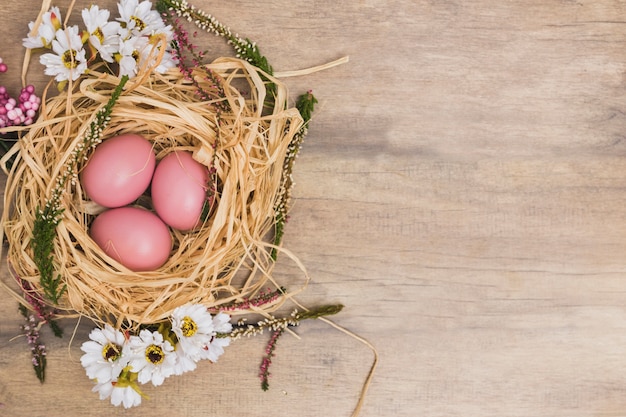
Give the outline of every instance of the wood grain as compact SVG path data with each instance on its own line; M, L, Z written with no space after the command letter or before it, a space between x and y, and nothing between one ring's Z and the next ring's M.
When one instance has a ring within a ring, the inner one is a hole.
M373 342L380 354L380 364L361 412L361 416L626 416L626 221L626 112L626 2L613 0L447 1L405 0L222 2L196 1L197 6L209 11L238 32L257 41L278 71L314 66L348 54L350 63L321 73L287 80L294 95L311 87L321 100L296 168L295 202L284 243L306 266L314 281L299 300L308 305L331 301L345 303L346 309L334 321ZM133 415L208 416L350 416L373 358L367 347L322 323L308 323L297 329L300 339L285 337L279 344L269 393L261 392L256 374L266 338L235 342L219 362L147 391L150 397ZM97 399L79 364L79 347L92 325L80 322L74 342L45 334L50 354L48 382L40 386L31 370L25 341L18 337L21 319L9 294L0 294L0 416L130 415ZM23 53L20 42L39 5L3 4L0 33L5 42L0 53L11 69L0 80L15 92ZM286 258L275 274L286 282L301 278ZM42 87L41 66L33 61L28 78ZM205 38L215 56L228 52L218 39ZM64 329L71 335L76 323L67 321ZM114 11L114 0L98 2ZM77 10L91 3L77 0Z

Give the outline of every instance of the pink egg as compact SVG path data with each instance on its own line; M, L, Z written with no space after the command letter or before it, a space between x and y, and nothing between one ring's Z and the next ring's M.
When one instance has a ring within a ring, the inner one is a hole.
M209 177L208 168L193 159L191 153L186 151L176 151L167 155L158 163L152 180L151 193L153 204L157 213L165 223L178 230L187 231L196 227L200 224L203 207L205 203Z
M91 225L90 232L91 237L106 254L128 268L134 271L151 271L157 269L163 265L169 257L172 245L172 238L168 228L157 215L143 208L129 206L108 210L98 215Z
M105 140L99 144L81 173L81 183L88 197L100 205L107 207L120 207L130 204L145 192L149 185L156 165L156 158L150 142L141 136L132 134L125 134Z

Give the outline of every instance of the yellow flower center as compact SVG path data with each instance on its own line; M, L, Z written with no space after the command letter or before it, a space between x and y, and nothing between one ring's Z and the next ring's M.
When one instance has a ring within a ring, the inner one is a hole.
M112 362L115 361L120 358L121 354L121 347L112 343L109 343L104 346L103 345L102 354L103 358L107 360Z
M197 332L198 328L196 323L190 317L186 316L185 316L182 321L181 328L183 336L187 337L191 337L192 336Z
M131 16L130 19L131 20L135 22L135 28L140 31L142 31L146 26L146 24L139 18L135 16Z
M155 365L159 365L164 361L165 355L161 347L152 344L146 348L145 353L146 360L151 363Z
M78 66L78 62L76 60L77 51L73 50L74 49L70 49L66 51L65 51L61 59L65 67L69 69L73 69L77 67Z
M99 26L92 34L94 36L100 41L100 45L104 43L104 35L102 30Z

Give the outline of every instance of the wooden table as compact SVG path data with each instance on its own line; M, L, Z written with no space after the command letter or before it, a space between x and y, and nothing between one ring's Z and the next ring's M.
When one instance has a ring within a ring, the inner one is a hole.
M626 1L607 0L446 1L406 0L223 2L196 0L195 5L212 13L237 32L257 41L277 71L307 68L349 55L350 62L329 70L286 80L294 95L312 88L320 101L295 171L295 201L284 243L304 264L314 281L298 299L307 306L338 301L347 307L334 321L374 344L381 357L360 415L381 417L422 416L626 416L626 167L623 158L626 153ZM130 412L98 400L79 362L81 345L93 325L80 322L74 338L57 339L43 330L49 352L48 381L42 386L33 374L16 302L5 292L0 294L0 415L7 416L351 416L373 361L373 353L366 345L322 322L308 322L296 330L300 338L284 337L279 343L269 392L261 392L257 375L267 336L234 342L220 361L146 391L151 398ZM15 2L3 5L0 54L9 66L9 73L0 76L0 83L17 92L27 22L35 18L40 5ZM42 68L36 60L30 66L29 81L43 87ZM229 49L218 39L207 37L211 55L227 54ZM286 260L276 273L287 280L298 271ZM62 323L67 334L73 334L76 321ZM116 14L114 0L98 2ZM80 0L74 6L78 10L92 3ZM4 266L1 279L11 280Z

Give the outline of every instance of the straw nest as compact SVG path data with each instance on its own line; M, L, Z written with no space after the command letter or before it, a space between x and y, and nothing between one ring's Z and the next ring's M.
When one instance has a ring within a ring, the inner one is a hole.
M103 139L126 133L137 133L152 141L158 160L172 150L191 150L198 161L216 169L217 189L214 209L206 222L193 232L171 231L174 242L170 258L164 266L155 271L134 273L107 256L89 237L89 225L100 208L87 199L78 180L67 182L59 199L63 213L53 241L53 265L67 289L55 307L67 315L81 315L117 326L153 323L165 320L175 308L188 302L200 302L212 309L253 296L272 283L271 237L275 223L275 206L281 197L283 168L290 143L303 123L298 110L287 107L288 91L282 83L240 59L222 58L194 72L194 78L204 89L214 88L206 76L208 70L219 76L229 111L217 113L215 103L200 100L193 85L174 69L163 75L151 73L130 80L114 108L109 122L101 135ZM68 164L98 110L106 104L120 79L110 75L94 72L66 92L45 101L38 120L14 148L15 161L8 175L2 226L9 244L7 257L14 274L29 285L37 298L44 299L31 245L36 210L46 204L61 176L67 173ZM276 84L274 106L267 107L267 80ZM148 196L142 198L149 207Z

